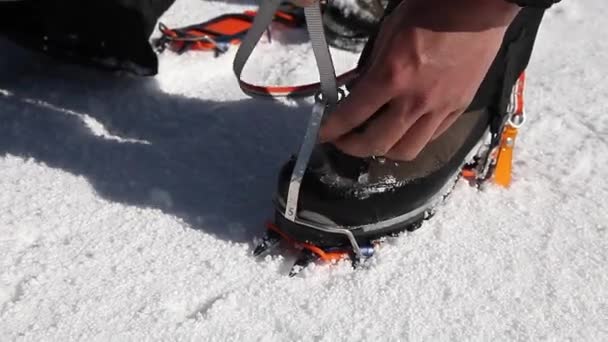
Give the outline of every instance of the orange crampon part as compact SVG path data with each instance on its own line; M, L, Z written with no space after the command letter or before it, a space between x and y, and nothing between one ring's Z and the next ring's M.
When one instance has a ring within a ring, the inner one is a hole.
M475 161L461 169L461 176L467 180L475 182L479 184L491 178L494 183L503 187L509 187L512 179L512 165L514 153L515 142L519 129L523 124L525 120L524 101L524 94L526 77L523 71L514 85L509 106L507 110L508 119L503 128L498 141L490 143L487 147L487 153L476 156Z
M299 242L293 239L280 230L278 226L270 222L266 224L268 230L272 231L280 235L282 239L291 245L300 247L313 253L319 257L319 259L325 262L329 262L341 260L349 257L351 252L346 250L342 251L338 250L329 252L322 249L314 245L307 243Z
M162 37L157 40L155 44L158 50L162 51L168 47L172 50L179 53L187 51L214 51L219 54L226 51L229 45L236 45L240 44L245 35L251 28L257 12L252 10L248 10L241 13L231 13L222 15L211 19L205 22L180 28L169 28L165 25L159 22L159 27ZM274 21L289 27L302 27L304 24L304 19L298 8L286 2L280 8L275 14Z
M494 182L503 187L509 187L512 179L512 165L515 143L519 128L524 123L524 108L525 72L523 72L518 79L514 87L512 96L509 119L504 128L501 137L494 175Z

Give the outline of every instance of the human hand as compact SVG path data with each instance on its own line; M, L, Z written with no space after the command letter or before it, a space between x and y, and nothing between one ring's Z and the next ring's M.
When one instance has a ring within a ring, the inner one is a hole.
M362 73L350 93L324 123L319 136L322 142L331 142L344 152L358 157L383 156L395 160L413 160L428 142L441 135L468 107L499 49L506 29L518 11L518 7L502 0L405 0L383 22L370 57L362 67Z

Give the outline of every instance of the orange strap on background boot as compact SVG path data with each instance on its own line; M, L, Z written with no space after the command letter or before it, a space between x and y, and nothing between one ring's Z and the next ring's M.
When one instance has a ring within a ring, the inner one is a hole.
M202 23L179 28L172 29L159 22L159 29L162 35L154 43L157 50L161 52L168 48L177 53L183 53L187 51L214 51L217 55L227 51L230 45L238 45L251 27L254 19L257 12L249 10L242 13L225 14ZM289 27L297 28L305 25L303 14L301 9L289 3L285 2L278 8L272 21L277 22Z
M512 94L511 104L509 109L510 117L503 130L499 147L498 154L494 176L494 182L499 185L505 187L509 187L511 183L512 173L512 168L513 152L518 131L525 121L524 101L525 81L525 71L519 77L514 87Z
M162 52L168 48L173 51L180 54L189 51L213 51L217 56L227 51L230 46L241 44L243 39L252 26L258 11L250 10L240 14L225 14L202 23L174 29L168 27L162 23L159 23L159 29L161 33L161 37L155 40L154 45L158 52ZM313 95L320 90L320 82L294 85L258 85L246 82L239 77L239 85L247 94L275 97L288 96L297 97ZM288 2L283 2L274 13L273 21L291 28L300 28L306 26L303 9ZM356 70L354 69L336 77L339 85L345 85L357 76ZM266 30L267 34L270 40L270 31Z

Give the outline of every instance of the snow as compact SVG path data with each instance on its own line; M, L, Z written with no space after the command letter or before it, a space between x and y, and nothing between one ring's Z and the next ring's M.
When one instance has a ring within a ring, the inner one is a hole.
M311 266L293 280L286 276L294 255L277 253L258 261L250 255L255 240L272 214L271 196L278 167L297 147L309 114L310 100L276 102L250 99L241 93L230 71L232 52L217 59L205 54L161 55L161 74L152 80L116 76L54 63L1 41L0 114L0 340L461 340L569 340L602 341L608 340L608 244L607 233L608 119L606 115L608 47L603 34L608 9L602 0L581 0L565 2L547 14L529 71L528 120L518 139L513 186L508 190L492 187L480 192L461 183L437 215L420 230L388 242L365 269L354 270L346 263ZM246 72L247 79L281 83L315 80L312 52L300 33L284 33L278 44L263 43ZM220 13L248 8L248 2L181 0L161 19L169 25L186 25ZM356 56L334 50L340 71L355 64Z

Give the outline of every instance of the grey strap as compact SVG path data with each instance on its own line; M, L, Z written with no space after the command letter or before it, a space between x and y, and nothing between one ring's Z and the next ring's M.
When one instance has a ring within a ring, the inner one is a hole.
M285 213L285 217L295 223L297 213L299 196L301 184L309 162L310 158L315 147L319 129L324 115L327 108L322 102L316 102L314 105L307 129L297 157L291 177L286 204Z
M315 1L304 9L307 26L320 77L320 87L323 99L329 107L333 107L339 99L337 82L333 63L325 37L322 20L321 8L319 2ZM283 0L261 0L262 2L251 27L242 41L233 62L233 71L240 82L243 69L259 40L272 22L275 14ZM243 83L239 82L243 91L251 95L262 95L262 93L243 86ZM342 76L350 77L352 73L347 73Z
M327 111L332 109L338 101L339 97L334 67L330 52L325 37L322 21L322 16L319 2L315 3L305 8L305 15L309 34L319 73L321 88L321 99L317 98L315 103L304 139L300 148L292 174L286 204L285 217L294 222L295 222L297 213L300 188L303 177L305 173L311 156L317 141L318 133L324 116Z
M246 63L262 35L271 24L275 14L281 4L281 0L261 0L262 2L255 17L251 27L242 41L233 62L233 70L238 80L240 80L243 69Z
M305 16L308 30L319 73L321 86L322 100L329 106L333 107L338 101L338 89L335 71L332 59L325 36L322 20L321 8L318 1L313 4L305 8Z
M295 223L297 217L298 205L301 183L316 143L321 123L326 112L333 109L339 99L339 95L334 67L330 52L325 38L320 3L316 1L304 9L308 31L319 73L321 93L314 105L308 127L306 132L292 174L286 204L285 217ZM262 35L271 23L275 13L282 0L262 0L263 2L249 31L243 40L234 60L233 67L234 72L239 80L244 66Z

